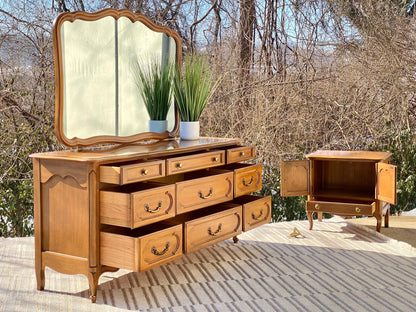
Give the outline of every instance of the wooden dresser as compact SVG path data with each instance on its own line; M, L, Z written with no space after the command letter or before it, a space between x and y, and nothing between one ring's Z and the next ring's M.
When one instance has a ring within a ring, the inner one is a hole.
M374 216L377 221L376 229L380 233L383 213L385 217L385 227L388 227L389 209L389 204L396 204L396 166L390 164L391 153L385 152L363 151L345 151L319 150L306 156L308 160L286 161L281 163L281 196L294 196L307 195L306 209L311 230L313 226L313 213L317 213L321 220L323 212L337 215L354 216Z
M271 198L249 195L261 188L262 166L242 162L256 158L254 148L241 146L238 139L202 138L195 141L166 140L151 144L133 144L110 149L95 150L51 152L32 155L34 172L35 238L37 289L42 290L45 286L45 265L64 274L84 274L88 277L91 300L95 303L99 276L106 271L114 271L121 268L140 272L176 259L186 254L230 238L237 242L237 235L271 221Z

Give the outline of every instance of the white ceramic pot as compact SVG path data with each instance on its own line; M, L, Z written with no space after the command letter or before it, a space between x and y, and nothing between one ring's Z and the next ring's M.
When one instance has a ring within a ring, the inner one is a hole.
M184 140L195 140L199 139L200 126L199 121L194 121L190 122L186 121L181 121L180 124L180 138Z
M149 132L163 133L164 132L167 130L167 120L149 120Z

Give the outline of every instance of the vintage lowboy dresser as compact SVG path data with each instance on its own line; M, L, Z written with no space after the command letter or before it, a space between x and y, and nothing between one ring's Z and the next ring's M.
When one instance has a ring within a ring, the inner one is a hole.
M45 266L66 274L83 274L88 278L91 300L95 303L99 278L102 273L122 268L139 272L152 268L223 240L233 238L236 243L238 234L269 222L271 218L271 199L249 194L261 189L262 167L245 161L255 159L255 148L241 145L241 140L222 138L203 138L193 141L178 140L178 116L173 112L171 119L171 130L163 133L153 133L139 130L148 121L139 118L140 107L127 108L122 105L137 105L138 100L126 102L124 96L134 97L125 68L138 47L150 46L163 58L172 54L176 62L180 61L180 39L176 33L165 27L156 26L142 16L123 10L108 9L94 14L80 12L60 14L54 22L54 40L56 72L56 132L59 140L73 149L30 155L33 159L35 236L35 261L37 288L41 291L45 286ZM74 44L83 49L74 51L68 48ZM134 42L143 35L145 42ZM137 48L126 46L127 42Z

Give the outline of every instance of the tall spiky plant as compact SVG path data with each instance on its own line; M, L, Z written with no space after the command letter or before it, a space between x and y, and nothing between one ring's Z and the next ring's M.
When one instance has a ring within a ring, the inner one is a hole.
M220 78L215 81L213 75L209 69L208 64L204 58L195 56L191 58L189 55L185 57L185 67L177 69L177 70L174 80L173 89L175 98L181 121L198 121L201 114L207 103L210 99L218 86L220 82Z
M135 63L134 70L134 75L136 84L139 89L141 95L148 113L151 120L166 120L169 109L173 99L172 96L173 92L172 87L174 72L174 65L170 62L162 65L159 61L153 60L142 66L139 62Z

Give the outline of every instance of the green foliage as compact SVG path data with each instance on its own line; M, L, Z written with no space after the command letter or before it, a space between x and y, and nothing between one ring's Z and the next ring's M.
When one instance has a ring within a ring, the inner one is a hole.
M271 196L272 200L272 221L275 222L297 220L305 220L307 217L305 208L306 200L306 196L288 197L280 197L280 170L274 168L266 167L263 170L262 190L258 193L263 196Z
M414 132L409 129L403 130L394 129L392 123L387 123L385 127L382 131L384 135L379 144L373 144L369 146L370 149L388 151L392 153L391 162L397 166L397 205L391 205L390 213L393 214L414 209L416 209L416 136Z
M185 66L182 71L178 69L175 76L174 83L174 94L180 117L182 121L198 121L201 114L207 103L220 83L220 79L214 81L214 77L208 68L208 64L204 58L193 56L195 57L185 56Z
M151 120L166 120L167 116L172 100L172 85L174 70L172 63L166 63L162 65L157 61L150 61L143 69L137 61L134 71L135 82L139 89L148 113Z
M16 181L1 183L0 190L0 237L14 237L27 236L33 234L33 185L32 181L25 180L27 181Z

